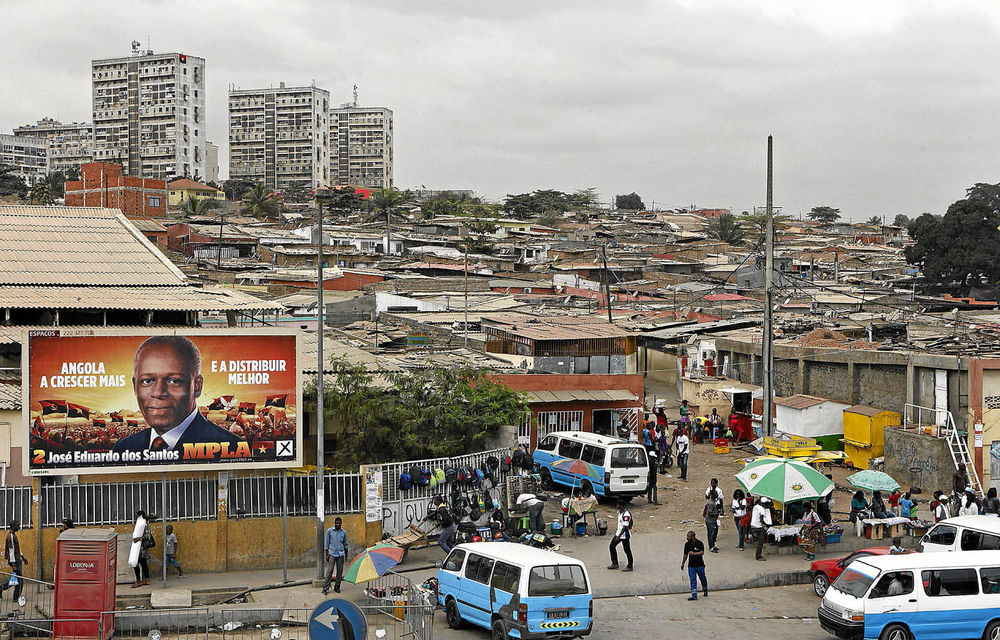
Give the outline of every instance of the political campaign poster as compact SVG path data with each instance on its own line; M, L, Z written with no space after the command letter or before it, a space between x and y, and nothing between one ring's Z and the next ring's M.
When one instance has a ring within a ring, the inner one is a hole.
M213 330L209 331L159 330L138 331L61 328L29 332L25 345L23 409L30 451L24 456L27 475L46 475L238 468L279 468L301 466L301 387L298 369L298 341L296 332L273 330Z

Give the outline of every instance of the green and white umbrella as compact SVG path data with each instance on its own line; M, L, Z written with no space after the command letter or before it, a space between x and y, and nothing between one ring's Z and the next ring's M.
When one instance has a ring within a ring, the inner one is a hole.
M834 487L834 482L802 461L784 459L764 459L749 463L734 477L747 492L756 496L765 496L781 503L815 499L830 493Z
M883 472L870 470L864 470L851 475L846 478L847 482L856 488L865 490L876 491L893 491L900 488L900 484L889 475Z

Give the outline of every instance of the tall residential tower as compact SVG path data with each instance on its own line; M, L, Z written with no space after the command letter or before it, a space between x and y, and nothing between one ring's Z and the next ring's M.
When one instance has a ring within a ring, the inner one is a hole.
M233 88L229 93L229 145L230 179L244 179L262 183L270 189L281 190L296 182L306 188L329 184L330 147L329 142L329 92L314 86L302 87L286 87L283 82L276 88L239 90Z
M82 164L92 162L93 156L93 125L89 123L62 123L51 118L43 118L34 124L24 125L13 129L13 134L18 137L42 138L46 140L48 157L48 171L79 170Z
M355 101L330 110L331 157L330 161L331 185L350 185L369 188L388 188L393 186L393 111L383 107L359 107Z
M133 55L125 57L92 61L93 124L94 128L94 161L123 164L127 175L166 180L184 176L204 180L206 125L205 100L205 59L178 53L154 54L151 50L139 51L139 43L133 42Z

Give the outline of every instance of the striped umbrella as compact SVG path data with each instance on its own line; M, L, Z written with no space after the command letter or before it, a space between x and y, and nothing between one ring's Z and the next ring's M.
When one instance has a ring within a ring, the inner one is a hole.
M813 499L826 495L833 490L834 483L804 462L785 459L777 460L765 458L748 464L734 476L748 493L758 496L765 496L773 500L784 503L788 502Z
M351 562L344 574L344 580L354 584L368 582L382 576L390 569L403 560L404 549L390 543L379 543L358 554Z
M574 474L583 475L596 479L601 479L604 475L596 466L578 459L562 459L552 463L553 467L565 472Z

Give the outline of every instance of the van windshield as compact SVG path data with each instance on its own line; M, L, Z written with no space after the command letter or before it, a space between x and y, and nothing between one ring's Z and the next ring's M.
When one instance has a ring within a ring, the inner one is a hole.
M611 468L618 468L647 467L648 464L646 458L645 450L641 447L620 446L612 449L611 458Z
M860 598L864 596L874 581L874 579L852 569L846 569L831 586L835 589L849 595Z
M584 594L588 593L587 581L582 567L575 565L549 565L547 566L536 566L530 572L528 586L528 596L559 596Z

